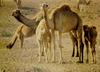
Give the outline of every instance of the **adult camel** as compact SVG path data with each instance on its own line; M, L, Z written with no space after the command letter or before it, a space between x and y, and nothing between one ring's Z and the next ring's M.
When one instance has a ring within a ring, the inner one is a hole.
M21 14L20 10L14 10L12 14L12 16L14 16L19 22L24 23L18 27L13 36L10 42L6 47L10 49L13 47L17 39L19 39L21 43L21 49L23 46L24 38L30 37L35 34L35 31L38 25L42 18L42 15L40 11L33 19L29 19L23 15ZM25 25L24 26L24 24L25 24Z
M43 5L42 3L42 7L45 15L44 16L47 22L47 24L49 28L50 30L51 28L52 34L52 40L54 45L53 50L53 54L52 61L55 61L55 41L54 43L55 39L55 35L54 32L57 31L59 32L59 46L60 56L59 63L62 63L62 50L61 46L62 40L62 33L73 31L73 33L77 33L78 43L79 58L79 62L82 63L83 63L83 49L84 45L83 47L82 34L82 27L83 27L81 18L74 12L72 11L68 5L63 5L60 7L52 11L51 15L49 18L48 11L48 4L44 3Z

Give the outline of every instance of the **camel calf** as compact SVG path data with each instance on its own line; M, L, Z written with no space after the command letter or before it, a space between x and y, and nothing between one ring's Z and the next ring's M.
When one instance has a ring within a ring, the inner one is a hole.
M95 48L97 35L96 27L94 26L89 27L88 25L84 25L83 27L84 33L84 39L86 47L87 57L86 63L87 62L88 64L89 59L88 61L89 53L89 44L90 42L90 46L92 51L93 62L96 63L96 52ZM77 42L77 37L75 37L75 32L74 35L72 31L72 34L70 31L70 35L73 43L73 50L72 57L73 57L75 53L74 54L75 49L75 45L77 48L78 40ZM78 55L78 50L77 53Z
M41 60L42 51L43 52L44 52L45 56L46 63L47 61L48 63L48 58L47 51L49 50L51 53L51 34L47 26L46 25L44 18L43 20L41 20L36 30L37 44L38 42L39 50L39 58L38 62L42 61ZM44 51L43 51L43 50L44 50Z
M41 20L36 30L36 33L37 41L39 48L39 63L41 60L41 55L42 53L40 52L43 52L42 49L44 50L45 58L46 62L48 62L48 57L47 52L49 49L50 53L50 58L51 56L51 33L48 25L48 21L46 20L47 18L46 14L44 13L45 7L49 6L44 4L43 4L41 5L41 9L43 12L43 18L45 18Z
M84 37L86 48L87 54L87 58L86 62L88 63L89 59L88 61L89 53L89 44L90 42L90 46L92 51L93 62L96 63L96 52L95 48L97 35L96 27L95 26L91 26L89 27L88 25L84 25L83 27L84 33Z

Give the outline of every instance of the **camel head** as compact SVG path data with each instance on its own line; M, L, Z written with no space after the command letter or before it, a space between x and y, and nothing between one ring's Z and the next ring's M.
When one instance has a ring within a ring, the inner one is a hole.
M83 28L84 31L89 31L89 26L88 25L84 25Z
M20 10L15 10L12 12L12 16L17 17L21 14Z
M42 3L41 5L41 9L45 10L46 12L48 9L48 4L46 3Z
M95 26L91 26L92 31L93 30L96 30L96 27Z

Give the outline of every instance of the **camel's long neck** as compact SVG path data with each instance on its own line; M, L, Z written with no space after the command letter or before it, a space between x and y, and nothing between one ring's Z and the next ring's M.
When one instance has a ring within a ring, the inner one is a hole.
M46 24L47 28L49 28L49 20L48 16L47 11L44 10L44 17Z
M33 27L35 22L37 22L33 19L34 20L29 19L24 16L20 14L19 16L15 17L18 21L29 27Z

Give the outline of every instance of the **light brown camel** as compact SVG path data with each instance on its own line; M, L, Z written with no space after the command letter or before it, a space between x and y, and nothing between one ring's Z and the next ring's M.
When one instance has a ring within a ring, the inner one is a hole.
M36 38L39 48L39 57L38 62L41 62L41 57L43 52L44 54L46 63L48 63L48 57L49 59L48 54L48 50L50 54L50 58L51 56L51 34L49 29L46 24L45 19L42 19L39 24L36 30Z
M89 59L88 60L89 54L89 45L90 47L92 52L92 54L93 62L96 63L96 52L95 48L97 35L97 31L95 26L91 26L85 25L83 26L84 32L84 39L86 47L87 54L87 58L86 62L88 63ZM89 44L90 42L90 45Z
M40 11L38 14L33 18L35 19L29 19L22 15L20 11L21 10L14 10L12 14L19 22L24 23L18 27L15 32L10 42L7 46L7 48L11 49L14 45L17 39L20 39L21 45L21 49L23 46L24 38L30 37L35 34L36 29L39 23L42 18L42 15ZM28 25L23 25L23 24L27 24ZM30 26L30 27L29 28L29 26Z
M51 34L50 29L49 29L47 24L49 23L46 21L45 15L43 12L43 19L42 19L37 27L36 31L36 35L37 41L39 48L39 58L38 62L42 61L41 60L41 56L43 51L45 55L45 59L47 63L48 61L48 51L49 49L50 56L51 58ZM43 10L44 6L43 5L41 9Z
M83 63L83 49L82 34L82 28L83 24L82 26L82 21L78 15L74 12L72 11L68 5L62 5L62 6L58 8L53 11L51 16L49 19L48 14L48 5L44 3L43 5L44 9L43 7L44 11L45 17L48 24L49 29L51 29L52 33L52 40L54 45L53 50L53 56L52 61L55 61L55 44L54 40L55 42L55 37L54 32L55 30L59 32L59 46L60 56L59 63L62 63L62 50L61 46L62 38L62 33L73 31L76 31L77 33L78 43L79 57L79 62Z

